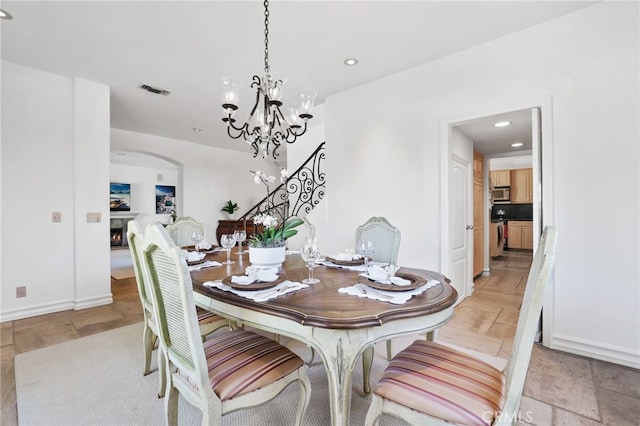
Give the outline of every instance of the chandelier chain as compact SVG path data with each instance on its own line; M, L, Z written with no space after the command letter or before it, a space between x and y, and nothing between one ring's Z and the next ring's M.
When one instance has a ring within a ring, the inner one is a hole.
M269 23L269 9L268 11L269 1L265 0L264 3L265 10L264 14L265 18L264 20L265 28L264 32L265 38L264 45L265 43L264 56L264 64L265 68L264 69L266 74L269 74L270 66L269 68L268 57L269 50L268 47L268 39L269 31L268 27Z

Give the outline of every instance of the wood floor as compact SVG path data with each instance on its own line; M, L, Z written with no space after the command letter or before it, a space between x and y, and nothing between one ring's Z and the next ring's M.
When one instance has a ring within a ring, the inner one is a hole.
M535 344L520 413L523 422L539 425L640 425L640 371L604 362L551 350ZM114 304L78 311L68 311L8 322L1 324L1 380L0 384L2 409L0 424L6 426L18 424L17 417L13 355L142 321L141 308L134 279L111 279ZM509 355L527 275L531 260L531 252L509 251L491 263L491 275L475 280L475 293L456 307L454 319L439 331L439 339L477 351L504 358Z

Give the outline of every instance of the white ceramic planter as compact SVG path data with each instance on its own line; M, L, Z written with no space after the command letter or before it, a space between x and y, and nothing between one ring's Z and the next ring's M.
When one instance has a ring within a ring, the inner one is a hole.
M285 259L285 252L286 246L281 247L265 248L249 247L249 260L252 265L259 268L265 268L281 267Z

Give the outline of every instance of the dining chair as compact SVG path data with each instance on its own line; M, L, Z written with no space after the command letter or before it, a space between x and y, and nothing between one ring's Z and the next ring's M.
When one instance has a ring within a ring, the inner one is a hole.
M202 235L205 235L205 230L204 225L193 218L189 216L185 216L176 219L173 223L166 226L166 229L174 243L179 247L189 246L194 244L194 243L191 237L194 232L197 232Z
M360 241L371 241L373 244L374 252L371 257L372 261L382 262L396 265L401 238L401 233L398 227L394 227L385 217L372 217L363 224L358 226L356 230L355 238L356 248Z
M401 238L401 233L399 229L391 224L385 217L372 217L363 224L357 227L355 235L355 240L356 248L361 241L371 241L373 245L374 251L371 256L371 260L396 265ZM363 386L365 393L370 393L370 373L373 362L374 351L373 347L365 349L363 353ZM387 340L386 344L387 354L387 359L391 359L392 353L391 340Z
M419 339L396 355L385 370L373 394L372 400L364 425L378 425L381 414L390 414L414 425L437 424L493 425L517 424L518 412L542 305L545 288L551 280L551 274L554 266L557 231L554 227L546 227L541 238L528 277L511 354L505 369L501 371L474 357L441 344Z
M151 357L159 334L154 312L150 289L144 273L143 263L142 248L144 237L143 224L158 223L150 220L141 220L136 219L129 221L127 225L127 235L137 288L143 311L143 334L144 364L143 375L148 375L150 371ZM202 339L216 330L229 325L229 320L203 309L198 309L198 322L200 335ZM165 369L161 367L165 362L164 355L160 349L158 355L158 367L160 378L159 397L164 396L165 387Z
M165 401L165 415L167 425L176 425L178 421L178 394L202 411L202 425L219 424L223 415L230 412L259 405L277 397L283 389L293 382L297 383L299 393L295 424L300 425L310 399L310 384L303 360L288 349L273 340L248 330L238 329L213 335L204 342L199 338L192 283L185 259L164 228L158 224L152 224L146 229L143 256L152 294L154 310L158 322L160 344L167 358L167 383Z

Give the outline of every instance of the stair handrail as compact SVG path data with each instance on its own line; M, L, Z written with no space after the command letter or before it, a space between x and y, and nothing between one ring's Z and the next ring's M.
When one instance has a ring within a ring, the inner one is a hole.
M285 181L278 186L237 220L244 221L256 215L268 212L276 216L282 221L291 216L300 216L301 209L306 215L315 207L325 195L326 177L320 166L326 155L324 150L326 142L322 142L296 171L289 175ZM299 195L291 207L291 196L297 194Z

